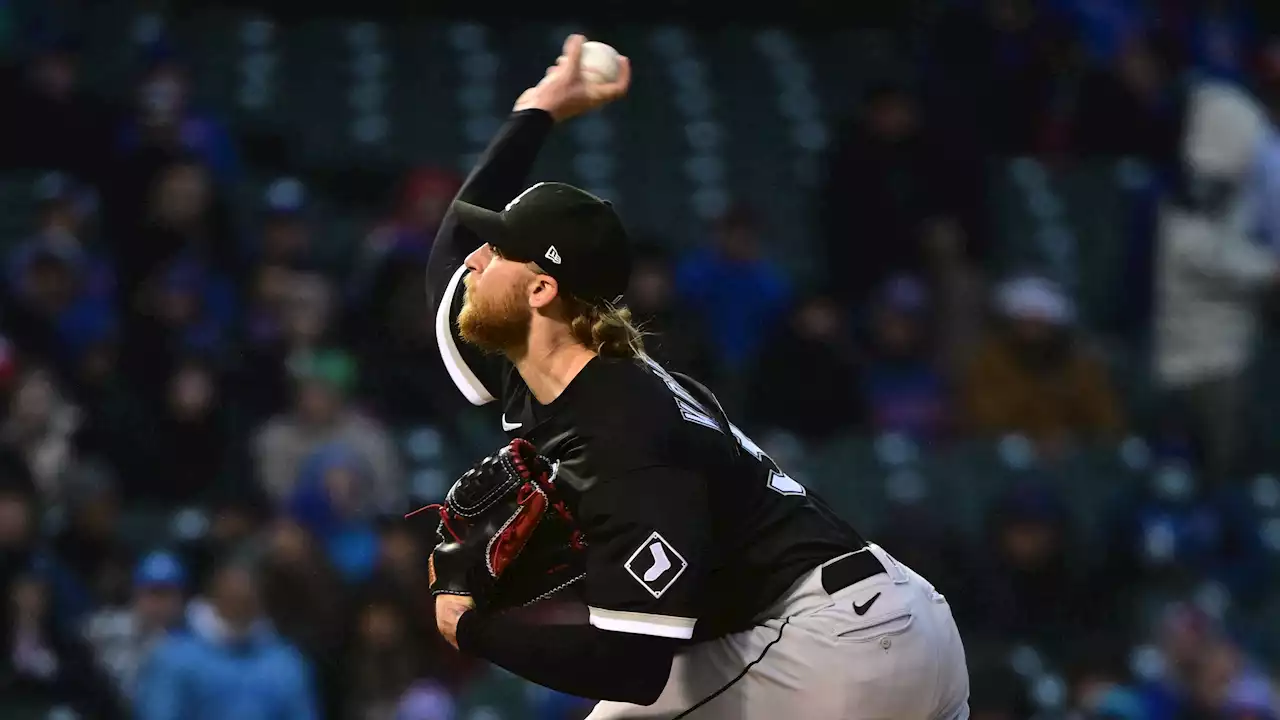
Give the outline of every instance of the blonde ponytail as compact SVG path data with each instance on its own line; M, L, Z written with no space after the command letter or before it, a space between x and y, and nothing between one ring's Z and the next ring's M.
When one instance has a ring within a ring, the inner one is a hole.
M630 310L624 307L600 306L575 303L576 308L569 326L574 339L603 357L614 358L635 358L644 355L643 333L632 324Z

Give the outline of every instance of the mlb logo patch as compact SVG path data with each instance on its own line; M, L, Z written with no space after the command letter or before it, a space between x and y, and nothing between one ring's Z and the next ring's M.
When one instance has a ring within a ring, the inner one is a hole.
M687 562L679 552L657 532L655 531L637 548L624 565L628 573L655 598L659 598L671 587L687 568Z

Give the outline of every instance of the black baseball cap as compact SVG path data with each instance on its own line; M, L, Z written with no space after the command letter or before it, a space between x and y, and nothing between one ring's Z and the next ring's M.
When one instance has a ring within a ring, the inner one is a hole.
M621 221L611 203L583 190L564 183L544 182L529 187L499 212L455 200L454 209L459 222L500 251L505 258L520 262L534 262L548 275L556 279L562 291L585 302L596 304L620 302L629 282L631 261L628 238Z

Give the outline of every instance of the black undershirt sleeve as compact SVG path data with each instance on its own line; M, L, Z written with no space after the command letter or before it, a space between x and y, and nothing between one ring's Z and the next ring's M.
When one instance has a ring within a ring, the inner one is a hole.
M483 658L526 679L554 690L582 698L648 705L656 701L665 687L679 641L655 636L605 631L589 625L537 625L521 621L510 615L468 611L460 617L457 629L458 646L461 651Z

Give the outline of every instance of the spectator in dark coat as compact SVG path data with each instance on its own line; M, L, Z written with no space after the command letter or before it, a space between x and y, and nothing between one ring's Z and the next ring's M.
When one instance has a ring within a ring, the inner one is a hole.
M88 645L81 639L78 626L61 622L55 613L54 600L57 567L36 555L31 565L9 582L3 623L0 627L0 678L4 678L0 695L41 707L69 706L83 716L109 720L128 717L108 677L99 668Z

